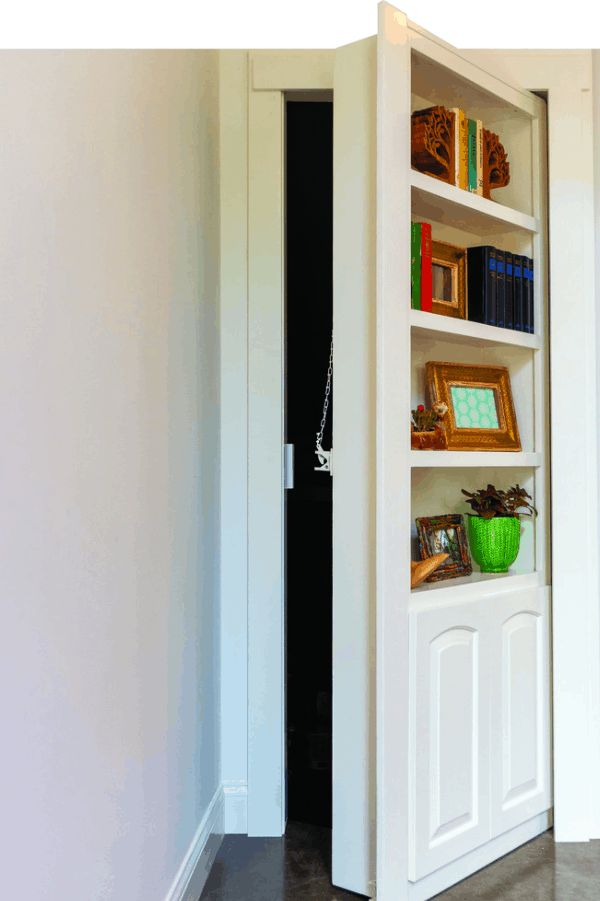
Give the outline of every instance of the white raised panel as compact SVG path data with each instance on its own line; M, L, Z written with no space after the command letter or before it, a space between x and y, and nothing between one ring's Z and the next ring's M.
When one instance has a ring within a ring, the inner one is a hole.
M435 639L429 645L430 693L430 751L429 788L430 797L429 840L431 848L437 846L469 829L477 818L478 799L477 786L478 782L477 735L479 728L477 705L478 701L477 678L479 659L478 634L472 629L452 628Z
M493 607L492 639L491 734L491 780L492 834L497 835L550 807L549 660L548 589L531 589L498 597L499 603Z
M414 698L412 759L414 777L411 801L411 820L412 824L410 879L414 881L466 853L490 838L488 789L489 779L489 732L487 688L487 638L482 628L482 615L477 604L465 604L449 609L424 611L413 614L414 649L411 668L415 694Z

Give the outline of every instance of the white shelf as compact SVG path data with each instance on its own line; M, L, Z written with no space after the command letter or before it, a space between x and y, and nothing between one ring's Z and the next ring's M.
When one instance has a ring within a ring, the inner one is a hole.
M538 351L541 347L541 340L539 336L509 329L499 328L467 320L454 318L419 310L410 310L410 324L412 329L424 334L430 333L435 336L446 335L456 336L470 343L479 344L483 342L498 344L504 344Z
M411 170L412 213L427 220L440 223L484 236L517 230L530 234L538 232L539 224L536 218L483 197L472 193L415 170Z
M477 468L483 467L498 468L502 467L523 468L534 468L542 465L542 454L538 453L495 451L428 451L410 450L410 462L411 468Z
M411 609L420 610L426 608L449 605L460 601L479 598L507 591L513 591L531 587L541 587L544 583L541 572L518 574L510 572L506 574L497 574L474 572L471 576L460 577L438 582L424 583L411 591Z
M484 71L468 59L469 51L460 51L411 22L409 26L411 31L411 91L433 104L456 105L448 102L448 97L460 98L461 107L480 117L484 115L493 122L518 119L528 123L532 117L543 115L543 101L515 85L511 85Z

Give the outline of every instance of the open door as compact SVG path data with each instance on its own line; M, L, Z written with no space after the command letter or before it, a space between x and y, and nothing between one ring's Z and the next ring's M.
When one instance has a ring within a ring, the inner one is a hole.
M548 404L546 106L540 97L494 76L448 45L417 27L387 2L379 5L378 36L336 50L334 74L334 187L333 652L333 883L380 901L426 900L548 828L552 820L550 725L549 408ZM536 325L531 331L445 315L411 307L411 225L429 224L434 241L462 249L487 245L529 261L535 276L532 313ZM523 530L521 551L515 567L494 581L475 567L472 577L410 589L410 560L417 552L414 518L466 513L461 485L493 482L524 485L533 497L539 516ZM492 361L509 371L523 445L517 451L411 451L410 410L426 400L426 362L439 360L471 366ZM452 162L454 143L442 177L411 169L411 113L435 106L462 110L486 138L480 145L478 180L462 188ZM483 153L496 160L507 150L512 177L484 192Z

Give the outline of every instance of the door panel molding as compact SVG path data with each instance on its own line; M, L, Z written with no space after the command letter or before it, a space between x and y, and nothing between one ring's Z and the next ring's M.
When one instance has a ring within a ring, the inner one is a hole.
M490 631L485 612L486 604L474 602L445 608L411 613L414 641L411 671L411 690L414 694L414 712L411 722L411 781L413 785L410 818L414 830L412 838L409 877L414 883L491 840L489 785L490 728L489 723Z

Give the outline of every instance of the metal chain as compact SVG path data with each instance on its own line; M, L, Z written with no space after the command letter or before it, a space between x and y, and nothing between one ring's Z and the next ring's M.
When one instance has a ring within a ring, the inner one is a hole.
M331 389L333 366L333 335L332 333L331 341L326 383L322 416L320 424L320 428L316 436L316 452L319 453L322 449L322 444L329 406Z

